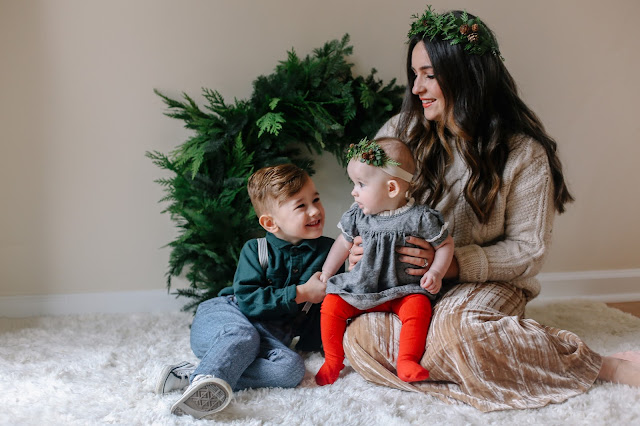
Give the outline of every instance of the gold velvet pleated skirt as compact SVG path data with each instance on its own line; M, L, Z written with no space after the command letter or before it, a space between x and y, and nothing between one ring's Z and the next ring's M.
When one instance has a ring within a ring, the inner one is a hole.
M405 383L396 376L395 369L401 325L396 315L387 313L372 313L357 317L347 329L344 340L345 354L354 369L371 382L400 389L429 394L451 403L460 401L471 405L484 412L497 410L534 408L564 401L589 389L596 379L602 363L601 356L589 349L579 337L571 332L544 326L523 316L526 299L522 290L504 283L484 283L480 284L458 284L435 305L424 354L420 364L431 372L429 380L416 383Z

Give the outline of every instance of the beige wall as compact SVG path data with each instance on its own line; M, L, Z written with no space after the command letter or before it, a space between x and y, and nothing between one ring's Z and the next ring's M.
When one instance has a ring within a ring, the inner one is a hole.
M0 0L0 283L0 296L163 289L169 250L161 247L174 237L174 227L157 202L163 191L152 181L162 174L143 154L148 150L170 151L188 136L181 123L163 116L164 104L152 93L155 87L176 98L183 91L198 98L202 87L217 89L228 99L249 97L254 77L269 73L292 46L302 55L347 32L351 34L357 74L376 66L382 79L403 78L404 44L411 14L422 11L425 1L352 0L188 1L85 0L25 1ZM640 269L637 246L640 235L636 220L640 212L639 115L640 85L637 81L640 3L634 0L588 1L436 1L432 2L438 11L454 6L477 13L497 32L504 56L526 99L558 140L571 187L578 201L557 222L554 245L545 272ZM316 180L333 224L350 201L334 159L321 157ZM335 227L328 225L325 233L335 236Z

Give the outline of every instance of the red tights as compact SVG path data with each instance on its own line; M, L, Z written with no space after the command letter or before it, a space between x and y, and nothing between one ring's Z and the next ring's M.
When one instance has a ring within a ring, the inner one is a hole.
M425 295L413 294L387 302L370 309L362 310L353 307L336 294L328 294L323 301L321 309L321 334L325 355L325 362L314 378L320 386L335 383L343 366L344 358L343 339L346 328L346 320L366 312L392 312L398 315L402 323L397 364L397 373L399 378L406 382L412 382L426 380L430 373L419 364L425 349L426 338L432 314L431 302Z

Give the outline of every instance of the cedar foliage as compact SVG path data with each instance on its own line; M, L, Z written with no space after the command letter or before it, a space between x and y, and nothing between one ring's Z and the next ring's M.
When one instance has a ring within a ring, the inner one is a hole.
M168 204L162 213L168 213L179 229L177 238L168 244L171 249L166 285L170 292L172 278L184 274L191 288L177 290L174 294L191 299L182 310L192 310L201 302L217 295L221 289L232 284L239 253L245 241L265 234L257 221L246 190L247 178L256 170L264 166L293 162L313 174L312 161L303 155L303 148L312 153L330 152L345 166L344 152L347 146L365 137L372 137L381 125L400 108L404 87L397 86L394 79L386 85L375 77L375 69L366 77L351 75L352 64L346 61L353 48L349 44L349 37L346 33L342 39L328 42L302 59L292 50L288 52L287 59L279 62L272 74L258 77L253 83L253 92L249 100L236 100L228 104L216 90L202 89L206 103L202 108L187 94L183 92L183 100L176 100L156 91L168 108L167 116L184 121L185 127L194 133L169 154L153 151L145 153L155 165L170 172L171 177L155 180L163 187L166 195L159 202Z

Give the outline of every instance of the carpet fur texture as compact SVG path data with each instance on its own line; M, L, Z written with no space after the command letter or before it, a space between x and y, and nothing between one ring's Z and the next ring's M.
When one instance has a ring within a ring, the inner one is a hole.
M197 362L189 347L189 326L192 314L176 312L168 314L104 314L38 317L22 319L0 318L0 365L3 377L0 383L0 425L194 425L217 424L240 425L578 425L640 425L640 389L598 382L589 392L562 403L533 410L503 411L484 414L467 405L449 405L427 395L396 390L366 382L348 365L336 384L318 388L313 377L324 359L315 352L306 359L307 373L302 383L295 389L261 389L238 392L227 410L202 420L170 415L170 407L180 396L179 392L160 396L153 393L157 376L164 365L184 360ZM597 302L573 301L536 306L528 309L527 316L544 324L574 331L584 339L592 349L604 354L629 350L640 350L640 319Z

